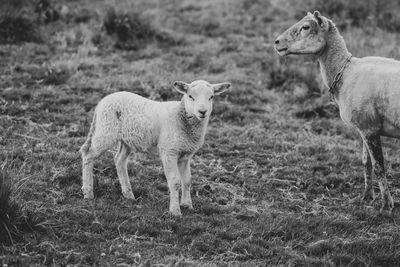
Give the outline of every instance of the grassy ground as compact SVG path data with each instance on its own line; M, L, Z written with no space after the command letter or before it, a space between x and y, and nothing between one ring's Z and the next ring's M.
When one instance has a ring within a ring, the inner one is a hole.
M400 262L400 213L396 210L390 218L377 213L378 204L366 205L353 200L362 193L363 183L360 140L352 130L345 127L323 88L317 64L309 57L278 58L271 45L276 36L308 11L307 7L287 1L198 1L156 0L116 1L68 1L69 13L61 20L41 26L43 42L0 46L0 82L1 86L0 151L1 166L12 179L12 202L20 208L19 224L24 226L12 239L12 245L0 247L0 262L15 265L89 265L114 266L166 264L174 266L206 265L317 266L398 266ZM167 215L169 195L160 161L156 154L138 155L130 160L129 171L136 201L129 201L122 198L110 150L96 163L95 201L84 201L81 192L81 165L79 149L86 137L95 105L103 96L116 91L126 90L157 100L179 99L171 85L174 80L190 81L203 78L212 82L231 81L231 92L217 99L204 146L195 156L192 164L194 212L184 211L182 218L173 218ZM357 28L350 26L342 30L353 56L377 55L400 58L400 51L396 43L400 35L369 27ZM109 6L139 12L143 29L151 33L151 38L134 39L130 44L116 42L117 34L107 35L101 25ZM400 197L399 141L384 138L384 152L391 190L397 203ZM82 13L90 18L81 23Z

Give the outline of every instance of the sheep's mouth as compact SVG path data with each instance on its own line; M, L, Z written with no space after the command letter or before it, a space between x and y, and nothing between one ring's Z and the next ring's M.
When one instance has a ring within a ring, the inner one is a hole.
M281 54L281 56L286 54L288 50L288 47L279 48L276 46L275 45L275 49L280 56Z
M206 115L199 115L199 118L202 119L206 118Z
M287 48L279 48L281 49L277 48L275 49L279 52L287 51L289 49Z

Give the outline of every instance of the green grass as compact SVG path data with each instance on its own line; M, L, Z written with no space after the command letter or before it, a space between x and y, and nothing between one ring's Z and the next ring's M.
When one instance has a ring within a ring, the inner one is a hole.
M213 266L395 266L400 264L399 211L388 217L378 214L378 203L366 205L353 200L363 191L363 169L361 161L361 144L358 136L341 122L337 108L331 103L320 78L317 64L309 57L278 58L271 45L277 35L293 22L301 7L284 0L280 5L277 1L104 1L92 4L81 1L65 2L70 11L67 24L65 19L39 27L45 42L1 46L0 139L0 161L11 178L11 199L19 211L11 225L22 227L12 245L0 247L0 262L11 265L92 265L109 266L166 264L180 266L200 265ZM158 154L134 155L129 164L129 173L136 200L131 202L122 197L113 161L113 151L108 152L97 161L95 168L95 201L85 201L81 193L81 160L78 150L85 140L96 104L103 96L116 91L126 90L157 100L180 99L171 87L174 80L190 81L203 78L212 82L231 81L231 92L217 98L204 145L192 162L194 211L184 210L181 219L167 215L169 195ZM133 50L116 45L119 41L116 35L108 35L100 26L109 6L115 6L117 12L132 10L157 34ZM378 29L372 35L369 28L347 27L343 34L354 56L376 55L400 58L400 53L395 44L400 35ZM383 139L384 151L391 190L397 203L400 197L399 142L393 139ZM74 17L83 12L91 16L86 23L75 23Z

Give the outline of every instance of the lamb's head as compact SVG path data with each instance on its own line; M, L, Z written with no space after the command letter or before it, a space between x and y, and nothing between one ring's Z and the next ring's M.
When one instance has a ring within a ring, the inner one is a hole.
M306 16L288 29L275 40L275 49L281 57L282 56L293 54L318 54L326 45L325 34L329 31L331 22L327 18L322 16L318 11L315 11L312 15L309 11Z
M230 83L226 83L210 84L209 82L201 80L197 80L189 84L181 81L174 82L174 86L176 90L184 95L183 98L184 103L187 114L192 115L201 120L208 118L212 111L213 101L214 95L218 95L224 92L230 87Z

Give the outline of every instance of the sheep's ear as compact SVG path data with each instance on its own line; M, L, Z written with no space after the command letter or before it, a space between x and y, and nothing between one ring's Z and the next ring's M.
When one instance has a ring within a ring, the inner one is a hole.
M316 10L315 12L314 10L314 14L313 14L319 25L321 25L323 23L320 12Z
M329 23L327 19L321 15L319 11L314 11L314 14L313 15L315 19L316 19L318 24L322 29L327 30L329 27Z
M174 88L180 93L182 94L186 94L189 88L189 85L187 83L180 81L175 81L173 84Z
M214 94L217 95L218 95L224 92L230 88L231 84L226 82L224 83L212 84L212 86L214 89Z

